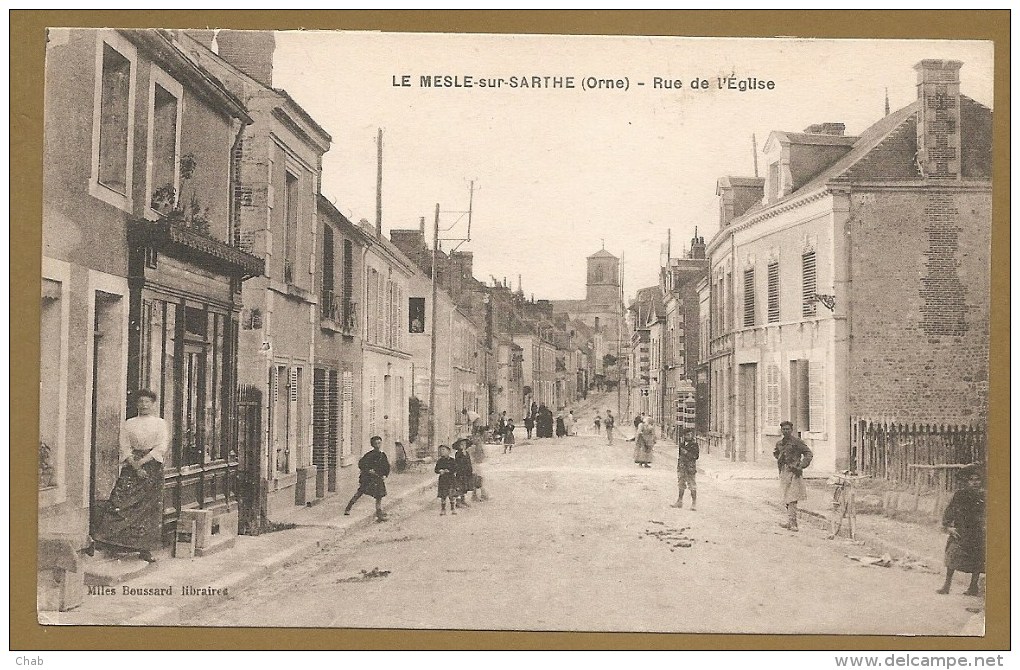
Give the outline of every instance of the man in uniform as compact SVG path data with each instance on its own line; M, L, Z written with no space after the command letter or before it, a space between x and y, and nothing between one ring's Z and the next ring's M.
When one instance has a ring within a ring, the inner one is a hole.
M782 502L786 505L789 520L780 526L792 531L798 531L798 502L807 499L807 493L802 474L804 469L810 465L813 455L809 447L800 439L793 435L793 424L789 421L783 421L780 425L783 438L776 443L773 454L777 461Z
M700 449L691 429L682 426L680 430L680 439L678 447L677 477L678 485L678 500L671 506L678 509L683 507L684 490L689 488L691 495L691 510L696 512L697 488L696 481L697 463L700 453Z

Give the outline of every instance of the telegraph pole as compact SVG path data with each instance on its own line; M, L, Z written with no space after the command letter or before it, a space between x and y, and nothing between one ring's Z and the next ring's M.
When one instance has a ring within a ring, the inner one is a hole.
M616 353L617 357L616 365L617 369L617 413L618 419L622 419L622 389L623 377L622 356L623 350L622 333L622 321L625 316L625 309L624 288L623 284L625 273L625 250L621 254L620 281L620 307L621 311L617 318L617 349Z
M435 210L434 239L432 259L431 315L430 370L428 436L428 443L430 454L435 454L436 412L435 408L436 398L437 335L437 321L438 257L439 227L440 206L437 202Z

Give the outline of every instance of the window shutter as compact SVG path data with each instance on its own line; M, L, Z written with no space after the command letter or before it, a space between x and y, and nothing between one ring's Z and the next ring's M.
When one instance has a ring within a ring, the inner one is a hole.
M376 433L377 391L377 381L375 376L372 376L369 381L369 412L368 421L369 435L370 437Z
M275 366L271 368L270 378L272 399L274 406L279 400L279 391L280 381L279 376L280 376L278 367Z
M825 432L825 405L824 401L825 385L825 364L822 362L810 361L808 370L809 382L808 415L811 432Z
M769 323L774 323L780 321L779 286L779 267L778 262L773 262L768 264L768 274L767 278L768 286L767 292L768 310L767 318Z
M384 343L388 346L393 346L392 318L393 290L393 281L387 280L385 287L385 299L384 330L385 336Z
M754 282L755 274L753 267L744 271L744 304L743 327L751 327L755 325L755 286Z
M377 294L376 317L377 322L376 327L376 343L384 343L386 338L385 327L385 299L384 295L385 291L385 279L380 271L377 275Z
M329 433L329 410L327 392L327 371L317 367L313 372L313 464L317 466L326 465L326 450Z
M802 254L802 314L804 317L815 316L817 304L815 297L816 289L816 257L815 250Z
M291 367L289 370L289 398L290 402L294 403L298 402L298 367Z
M349 371L344 371L343 376L342 401L342 417L344 429L342 434L343 438L341 445L343 457L351 454L354 441L353 400L353 373Z
M339 401L338 374L336 370L328 370L327 393L328 432L327 451L327 465L336 466L338 462L338 444L340 440L340 432L339 428L342 423L343 418Z
M779 364L767 364L766 369L766 428L774 430L778 428L780 422L781 374Z

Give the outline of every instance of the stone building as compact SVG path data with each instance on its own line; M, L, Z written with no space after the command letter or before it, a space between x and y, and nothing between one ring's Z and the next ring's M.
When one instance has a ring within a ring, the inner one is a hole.
M851 425L875 421L983 427L987 419L989 264L991 209L991 110L960 93L960 62L925 60L916 65L918 99L885 117L856 136L847 136L841 123L815 124L802 133L772 132L764 148L768 175L764 180L720 178L720 231L708 242L710 302L708 369L711 387L711 422L707 439L735 459L770 460L780 421L788 419L815 452L819 471L845 468L856 455L851 444Z
M95 512L105 505L119 472L119 430L124 419L134 414L131 392L147 387L157 393L157 412L171 425L171 444L165 456L163 536L168 543L180 516L196 512L215 518L224 540L236 534L239 472L235 407L239 322L243 282L262 273L263 261L237 247L237 202L232 198L237 164L231 149L252 119L243 103L191 58L179 35L168 31L52 29L47 42L42 238L39 529L41 538L59 536L75 550L83 547L95 521Z
M362 421L363 333L360 316L364 308L360 290L365 283L364 260L372 239L368 232L352 223L322 194L317 197L318 217L317 282L318 328L315 334L315 364L313 373L312 462L317 469L317 494L336 492L339 469L355 464L364 450Z
M618 375L622 374L621 363L606 371L604 365L607 354L616 359L626 355L630 335L626 329L623 300L620 259L603 249L587 257L586 297L582 300L552 300L554 312L566 314L585 323L595 331L593 358L595 365L594 373L600 384L607 382L616 383Z
M209 33L195 33L187 51L245 103L255 120L233 148L240 173L237 189L239 244L266 259L265 275L245 284L240 351L240 382L261 398L262 443L259 470L265 501L264 514L271 516L276 508L306 504L316 473L312 446L313 438L315 346L321 310L317 293L316 266L318 234L317 215L322 156L330 148L331 136L283 90L273 87L273 57L276 43L272 32L222 30L215 35L218 52L214 53Z

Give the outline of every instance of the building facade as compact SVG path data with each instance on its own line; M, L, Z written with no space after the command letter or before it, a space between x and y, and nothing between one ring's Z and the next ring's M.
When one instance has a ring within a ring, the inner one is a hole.
M354 225L326 198L320 194L317 198L318 215L317 220L318 232L317 269L318 328L315 341L315 365L313 371L312 444L312 463L317 469L317 477L324 478L325 491L331 493L337 490L338 469L356 463L364 447L361 437L363 433L361 405L363 368L362 364L363 334L359 313L360 289L365 283L364 259L371 240L364 230ZM317 481L317 493L322 493L323 482Z
M990 223L991 111L959 93L959 62L927 60L917 64L918 99L851 138L838 123L818 124L801 133L773 132L764 148L768 170L765 180L723 179L719 181L721 228L709 244L711 301L709 363L713 412L709 435L737 459L771 459L771 446L779 437L778 422L789 419L814 452L819 470L844 469L855 458L850 437L852 423L876 420L983 427L987 417L987 371Z
M157 410L170 426L171 444L165 456L163 535L166 542L184 510L208 509L221 518L224 535L237 534L238 475L235 392L242 282L263 272L263 261L236 246L236 211L232 197L236 164L230 148L252 119L242 103L190 57L178 34L161 31L51 29L48 40L44 154L39 527L41 537L56 535L81 549L119 474L119 426L134 412L131 392L148 387L158 395Z
M212 51L211 37L197 33L189 51L246 104L255 120L233 148L239 167L239 186L234 196L238 204L239 245L266 259L265 275L245 285L246 312L242 321L240 353L240 382L260 398L262 438L259 474L266 517L277 509L306 504L317 472L313 450L314 383L316 363L315 348L321 313L317 291L317 217L322 158L332 139L285 91L273 87L273 58L276 40L270 31L219 31L216 37L218 53Z

